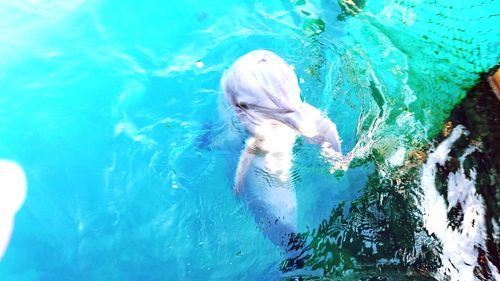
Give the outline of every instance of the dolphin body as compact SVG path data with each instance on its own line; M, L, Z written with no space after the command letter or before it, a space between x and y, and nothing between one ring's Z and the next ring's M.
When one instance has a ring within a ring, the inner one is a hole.
M342 156L339 138L335 124L316 108L302 101L300 97L300 90L294 69L275 53L265 50L256 50L240 57L223 75L221 85L225 99L234 110L236 115L249 135L239 160L234 183L234 191L246 204L253 214L257 223L264 234L275 244L292 255L297 255L297 248L293 244L297 231L296 195L290 174L292 163L292 151L296 138L301 134L310 143L320 145L323 155L333 155Z

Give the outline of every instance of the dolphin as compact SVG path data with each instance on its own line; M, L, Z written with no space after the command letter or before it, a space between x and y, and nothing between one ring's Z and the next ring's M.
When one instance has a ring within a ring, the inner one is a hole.
M291 255L297 255L297 249L292 242L298 235L297 225L296 196L290 173L292 165L292 152L296 138L301 135L309 142L320 146L323 154L333 158L342 156L340 139L335 124L318 109L301 100L298 80L293 67L273 52L266 50L256 50L239 57L225 72L221 80L221 85L224 97L249 135L239 160L234 182L234 191L245 203L252 212L261 231L275 244Z

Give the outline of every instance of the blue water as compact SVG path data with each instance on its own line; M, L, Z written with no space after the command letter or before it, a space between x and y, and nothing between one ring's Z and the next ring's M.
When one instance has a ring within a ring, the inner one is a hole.
M384 166L371 158L374 148L382 158L387 158L399 147L410 148L412 144L426 141L438 131L447 114L477 77L477 73L486 70L498 61L499 18L497 2L489 1L469 7L467 3L454 3L454 13L444 6L451 3L410 5L409 1L368 2L361 15L337 18L342 11L337 1L264 1L81 1L0 1L0 158L15 161L26 171L28 192L24 205L17 214L11 242L0 266L0 280L275 280L283 276L278 267L283 259L281 251L262 235L250 214L232 193L234 172L243 142L229 142L228 124L220 117L220 79L224 70L238 57L254 49L271 49L294 66L301 83L303 99L324 110L337 124L345 153L353 151L358 161L347 172L331 175L315 148L299 143L296 147L295 166L300 230L314 230L340 202L345 202L344 213L348 212L350 203L362 194L370 174ZM447 26L456 26L452 35L444 36ZM435 13L428 12L427 7L435 7Z

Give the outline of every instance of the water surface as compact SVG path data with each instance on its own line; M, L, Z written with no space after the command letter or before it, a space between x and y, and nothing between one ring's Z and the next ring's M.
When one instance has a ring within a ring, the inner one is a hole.
M392 173L406 169L412 152L426 150L451 111L482 73L499 61L499 1L356 1L361 11L355 13L335 1L170 1L78 1L0 1L0 158L15 161L24 168L29 185L25 203L17 215L11 243L0 265L1 280L273 280L281 278L282 253L259 232L251 215L231 193L235 167L243 143L235 141L220 113L220 79L223 72L236 58L254 49L271 49L294 66L301 83L303 99L322 109L337 123L345 154L351 151L355 159L348 172L331 175L316 149L298 140L294 160L300 229L309 235L313 256L308 268L320 268L311 274L357 279L356 271L400 280L407 275L401 266L424 246L439 254L443 246L438 242L418 242L431 238L421 223L425 207L408 198L420 191L420 163L411 179L402 182L409 195L400 197ZM430 270L421 276L439 276L440 262L429 258ZM355 233L353 240L343 240L343 233ZM393 266L382 274L378 265ZM373 222L388 221L391 229ZM355 211L365 208L375 217ZM377 210L381 204L387 206L385 212ZM390 200L383 202L383 190Z

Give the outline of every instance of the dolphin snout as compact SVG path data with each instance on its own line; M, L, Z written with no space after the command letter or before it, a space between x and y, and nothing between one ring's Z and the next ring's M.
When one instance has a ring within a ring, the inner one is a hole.
M312 137L316 135L317 131L315 123L313 122L306 116L300 111L293 111L293 112L285 114L281 117L279 121L280 121L292 128L298 131L298 132L306 137Z

